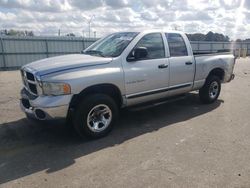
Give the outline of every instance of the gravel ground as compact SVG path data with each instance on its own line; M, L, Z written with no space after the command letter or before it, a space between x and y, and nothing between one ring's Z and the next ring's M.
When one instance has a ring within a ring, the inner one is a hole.
M199 101L197 93L191 93L185 98L178 101L163 104L137 111L133 110L123 112L117 125L110 135L104 138L96 140L81 140L71 133L67 127L60 123L35 123L27 120L19 108L19 91L21 87L19 71L12 71L0 72L0 187L115 187L201 187L250 187L250 64L249 59L237 60L235 68L236 77L231 83L222 85L222 92L217 102L210 105L202 105Z

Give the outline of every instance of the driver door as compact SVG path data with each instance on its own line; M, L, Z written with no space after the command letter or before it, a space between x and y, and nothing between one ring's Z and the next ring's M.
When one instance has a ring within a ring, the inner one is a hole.
M140 102L147 102L145 101L156 99L167 96L167 90L169 83L169 62L165 55L165 49L164 44L161 33L151 33L143 36L139 41L134 48L135 49L139 47L143 47L147 49L148 53L145 58L129 62L125 62L124 67L125 82L126 96L128 104L129 105ZM133 49L130 54L132 56Z

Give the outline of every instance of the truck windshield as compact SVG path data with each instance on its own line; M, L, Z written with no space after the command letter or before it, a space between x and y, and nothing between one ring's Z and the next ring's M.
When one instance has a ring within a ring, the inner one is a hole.
M115 57L119 56L128 45L135 37L138 33L139 32L120 32L122 33L117 33L109 35L108 36L104 38L99 40L85 50L84 49L83 54L87 54L92 55L106 57Z

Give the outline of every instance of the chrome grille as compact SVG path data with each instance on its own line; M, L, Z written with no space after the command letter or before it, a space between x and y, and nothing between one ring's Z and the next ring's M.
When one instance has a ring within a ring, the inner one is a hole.
M35 76L31 73L27 71L22 69L21 71L21 75L22 77L23 83L25 87L31 94L38 95L36 81Z

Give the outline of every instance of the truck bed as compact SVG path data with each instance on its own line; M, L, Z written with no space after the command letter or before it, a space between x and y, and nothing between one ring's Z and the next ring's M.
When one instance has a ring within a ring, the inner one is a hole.
M229 65L233 65L235 60L235 58L233 54L229 52L221 52L219 53L213 53L194 55L194 56L196 63L196 70L194 82L202 84L206 80L204 80L207 76L208 75L210 70L212 70L216 68L220 68L226 72L223 82L227 82L229 78L229 77L232 73L233 69L234 66L227 66ZM196 84L197 88L201 86L198 84Z

